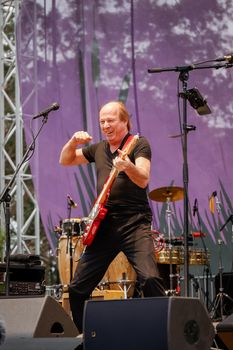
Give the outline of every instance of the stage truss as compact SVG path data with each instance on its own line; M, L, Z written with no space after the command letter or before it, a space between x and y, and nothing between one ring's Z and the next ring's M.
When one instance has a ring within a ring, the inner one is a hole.
M1 0L0 9L0 140L1 144L0 155L0 187L1 193L7 183L11 180L17 166L21 161L25 151L25 144L24 140L22 111L20 97L20 93L18 72L16 56L16 22L19 11L23 1L19 0L12 0L5 1ZM40 223L39 210L33 187L32 178L30 171L28 161L21 168L17 175L10 192L12 197L11 204L11 254L21 253L32 254L40 254ZM5 233L5 222L4 207L1 203L0 209L1 231ZM35 43L35 27L36 19L28 21L31 23L31 41ZM33 90L27 98L27 103L33 94Z

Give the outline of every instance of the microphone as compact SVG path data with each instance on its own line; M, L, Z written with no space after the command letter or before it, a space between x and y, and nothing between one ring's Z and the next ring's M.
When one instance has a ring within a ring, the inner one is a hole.
M57 110L61 107L60 106L57 102L54 102L52 105L43 111L39 113L32 118L33 120L43 116L45 116L51 112L52 111Z
M194 202L193 211L193 217L195 217L195 215L198 210L198 206L197 197Z
M68 205L69 203L70 207L75 208L77 208L78 204L77 206L77 203L74 202L72 198L68 195L67 194Z
M228 54L222 57L215 59L216 62L227 61L227 62L232 64L233 62L233 53L229 53L231 54Z

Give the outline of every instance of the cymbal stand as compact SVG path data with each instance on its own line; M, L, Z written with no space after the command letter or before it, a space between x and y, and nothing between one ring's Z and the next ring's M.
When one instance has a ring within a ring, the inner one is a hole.
M219 271L219 292L216 297L214 304L213 309L211 312L212 319L214 319L217 311L218 307L220 307L220 321L223 320L223 303L224 297L233 303L233 300L228 294L224 293L223 282L223 274L222 255L222 247L223 241L221 237L221 232L227 223L231 220L231 216L224 225L220 228L219 232L218 247ZM219 204L221 203L217 200L217 196L215 196L217 210L219 215L221 209Z
M223 243L222 239L218 239L219 255L219 268L218 266L219 274L219 292L216 297L215 300L213 308L211 311L211 318L214 319L215 319L215 317L218 307L220 307L220 320L223 320L223 300L224 298L229 299L233 304L233 300L228 294L224 293L223 282L223 274L222 255L222 248L221 248Z
M170 292L171 294L174 292L173 285L173 278L176 276L173 274L172 261L172 246L171 227L171 213L172 213L170 208L171 198L169 197L168 196L166 202L167 206L166 210L167 222L168 240L169 256L169 282Z

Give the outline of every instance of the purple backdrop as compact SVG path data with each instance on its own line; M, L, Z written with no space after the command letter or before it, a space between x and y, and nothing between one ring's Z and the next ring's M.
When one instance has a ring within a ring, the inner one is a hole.
M26 138L30 143L29 123L33 115L58 100L60 111L52 112L36 144L36 151L31 161L31 168L43 223L52 247L57 244L52 228L67 217L66 195L70 194L79 204L70 216L81 218L88 215L89 208L95 196L94 187L95 180L93 167L73 168L60 167L58 160L61 148L75 130L86 129L96 142L101 138L98 123L98 109L103 103L120 98L125 102L132 116L133 131L145 135L151 142L153 153L150 190L171 184L183 187L183 161L181 139L170 136L180 134L177 96L178 72L147 74L148 67L173 67L221 57L231 50L233 35L233 5L231 1L203 0L176 0L141 1L107 0L31 1L23 2L18 19L17 36L17 50ZM211 252L214 270L217 264L215 243L219 236L219 229L232 212L232 173L233 162L232 143L233 112L232 91L232 68L224 69L191 70L187 88L197 87L207 100L212 112L210 116L201 116L188 104L188 124L196 125L196 130L188 133L189 198L191 210L195 198L197 198L202 230L207 233L206 242ZM154 228L166 234L166 208L164 203L150 202L154 212ZM172 231L177 237L183 233L183 202L173 202ZM231 227L230 223L223 232L226 271L231 268L232 250ZM211 214L209 208L209 196L217 190L222 212ZM193 218L190 211L190 230L199 230L197 219ZM34 132L40 125L42 120L33 121ZM203 242L194 241L201 247ZM180 92L183 86L179 83Z

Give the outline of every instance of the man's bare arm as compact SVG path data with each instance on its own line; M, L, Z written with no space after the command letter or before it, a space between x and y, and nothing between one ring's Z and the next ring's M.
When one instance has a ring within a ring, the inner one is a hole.
M66 143L62 149L59 160L60 164L67 166L78 165L88 163L88 161L84 156L81 148L77 148L78 146L86 143L92 140L92 138L87 132L81 131L79 131L75 133L67 143Z

